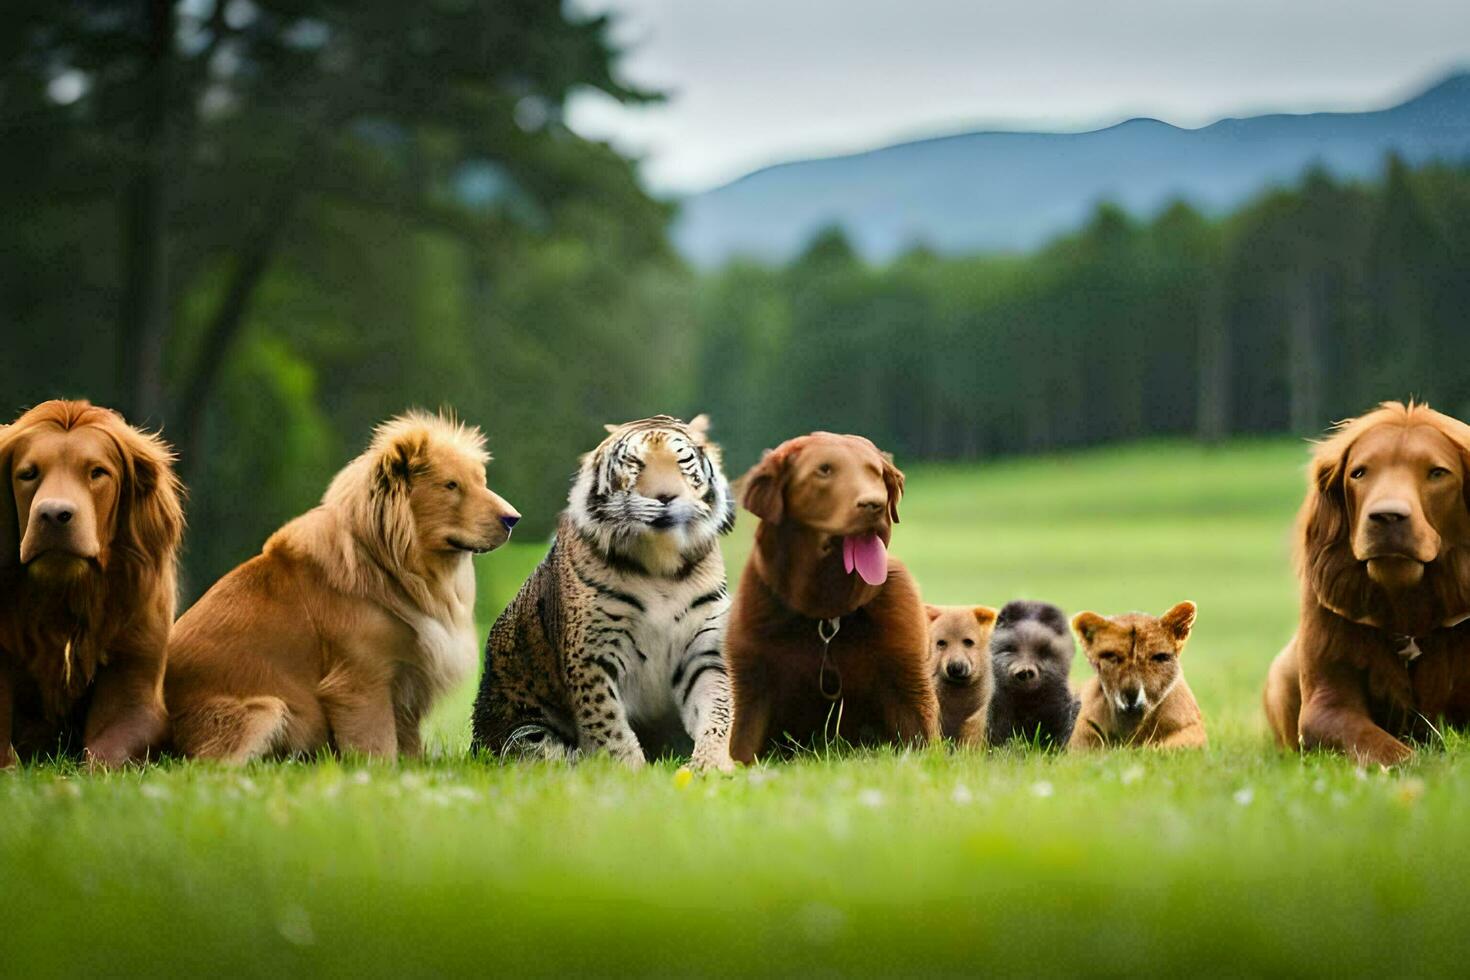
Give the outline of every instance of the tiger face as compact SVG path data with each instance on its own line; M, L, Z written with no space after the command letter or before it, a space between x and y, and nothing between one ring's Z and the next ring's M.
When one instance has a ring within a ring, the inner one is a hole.
M701 415L687 423L665 415L608 427L609 436L592 452L584 456L569 501L577 528L606 555L632 561L652 573L669 574L708 553L718 536L733 529L735 510L717 446L707 440L708 417Z

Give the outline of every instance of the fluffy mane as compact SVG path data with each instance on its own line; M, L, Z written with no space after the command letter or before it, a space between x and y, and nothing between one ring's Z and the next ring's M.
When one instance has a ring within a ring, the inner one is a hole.
M657 535L671 542L681 568L703 559L714 547L718 537L734 527L735 511L733 496L723 470L720 448L706 438L708 419L701 415L687 423L669 416L661 415L624 424L608 426L609 435L592 451L583 456L569 496L567 516L583 539L609 562L645 572L649 571L647 549ZM694 491L698 502L681 504L671 526L664 523L670 516L661 502L640 495L635 487L645 452L653 448L665 448L676 454L685 483Z
M481 430L457 420L450 412L431 413L415 408L378 425L366 450L342 469L332 480L322 499L322 508L334 514L351 532L351 538L372 560L364 564L353 555L330 556L322 564L345 590L379 597L392 604L382 571L389 568L420 612L435 614L447 605L446 584L437 580L418 546L410 495L413 479L422 474L436 455L455 454L483 467L490 459ZM460 564L469 567L468 555Z
M1351 548L1351 530L1344 483L1347 458L1354 444L1369 431L1385 425L1404 429L1430 425L1458 446L1466 472L1470 476L1470 427L1421 403L1390 401L1359 417L1339 423L1316 444L1309 468L1307 493L1297 519L1295 558L1301 580L1317 602L1342 617L1368 625L1415 635L1470 613L1470 542L1444 540L1440 556L1426 566L1422 583L1407 595L1392 598L1368 576L1365 563L1358 561Z
M183 488L173 469L174 453L159 435L130 427L118 413L81 401L52 401L36 406L0 432L0 594L0 644L30 670L40 686L48 715L56 719L85 691L114 641L147 617L171 624L176 600L177 557L184 526ZM11 482L16 448L27 435L48 427L64 433L95 427L115 446L122 468L116 516L110 536L101 528L102 549L86 574L59 587L44 587L31 581L19 561L19 521Z

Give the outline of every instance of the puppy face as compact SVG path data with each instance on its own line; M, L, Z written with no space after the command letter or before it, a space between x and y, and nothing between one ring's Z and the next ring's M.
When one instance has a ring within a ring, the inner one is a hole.
M989 642L996 618L996 610L982 606L929 606L925 607L929 618L930 667L938 686L968 687L980 682L990 671Z
M1164 699L1181 677L1179 658L1192 629L1196 613L1195 604L1187 601L1178 604L1159 618L1135 613L1109 618L1090 612L1079 613L1073 620L1073 627L1082 643L1086 657L1097 672L1104 694L1121 715L1140 718Z
M36 575L64 574L81 571L93 564L106 565L108 545L113 537L120 500L120 487L128 474L119 444L101 428L92 424L67 430L51 425L38 425L21 432L7 450L9 464L4 475L14 501L19 543L18 561Z
M997 686L1022 695L1061 685L1066 685L1074 650L1070 636L1064 631L1059 633L1047 623L1036 619L1023 619L996 629L991 645L993 671Z
M507 541L520 516L514 507L487 487L486 466L479 460L452 448L430 442L410 484L409 501L421 547L427 551L484 553L499 547Z

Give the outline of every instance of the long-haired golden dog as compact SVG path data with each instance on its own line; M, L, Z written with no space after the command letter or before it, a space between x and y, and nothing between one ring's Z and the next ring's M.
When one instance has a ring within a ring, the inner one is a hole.
M33 408L0 433L0 766L14 764L16 757L74 750L78 735L87 760L111 766L142 757L164 736L165 718L162 694L166 641L175 610L176 558L184 524L179 483L173 471L171 450L157 437L132 428L115 412L80 401L50 401Z
M260 756L308 753L328 747L382 757L420 752L420 722L435 698L463 680L476 660L472 554L489 551L506 542L520 514L486 486L487 457L479 431L443 417L413 411L379 426L368 449L336 475L319 506L275 532L258 555L224 577L176 624L170 643L166 690L176 751L237 764Z
M1470 721L1470 626L1461 625L1470 619L1470 427L1423 405L1388 403L1343 425L1317 446L1298 523L1297 560L1302 589L1299 632L1271 666L1264 697L1266 713L1279 745L1326 748L1349 753L1361 762L1389 765L1405 761L1413 752L1398 736L1426 736L1441 719L1454 723Z

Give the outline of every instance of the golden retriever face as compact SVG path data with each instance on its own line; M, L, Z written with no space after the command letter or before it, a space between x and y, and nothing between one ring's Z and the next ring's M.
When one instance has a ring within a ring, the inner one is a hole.
M131 428L115 413L80 402L47 402L25 414L7 430L0 444L0 503L6 504L0 522L5 523L6 555L0 555L0 565L20 564L32 578L64 580L83 575L90 569L106 570L119 550L145 564L170 560L183 526L178 486L171 469L171 455L159 440Z
M1195 603L1186 601L1177 604L1159 618L1137 613L1107 618L1092 612L1078 613L1071 625L1081 641L1087 659L1097 672L1104 694L1121 715L1138 718L1159 705L1182 677L1178 659L1192 630L1196 614Z
M335 477L323 500L346 514L361 538L381 550L383 560L398 568L410 568L427 561L442 561L490 551L504 544L521 516L515 508L488 488L485 469L489 459L481 432L446 416L413 411L380 424L368 449Z
M1374 582L1391 592L1414 587L1422 580L1426 566L1439 560L1449 549L1470 546L1470 501L1467 497L1467 476L1470 472L1470 432L1462 423L1420 405L1403 406L1391 403L1346 425L1320 447L1313 469L1314 487L1303 513L1308 547L1346 547Z
M989 643L996 619L996 610L982 606L942 606L926 605L926 612L929 620L930 668L937 685L968 687L988 676L990 671Z
M421 547L427 551L485 553L506 543L521 515L509 503L488 488L485 464L451 447L431 445L410 479L409 500Z
M891 535L891 525L898 522L898 505L903 492L904 476L870 440L857 436L818 432L789 441L771 452L745 478L744 506L768 524L794 523L831 536L879 535L886 545Z

